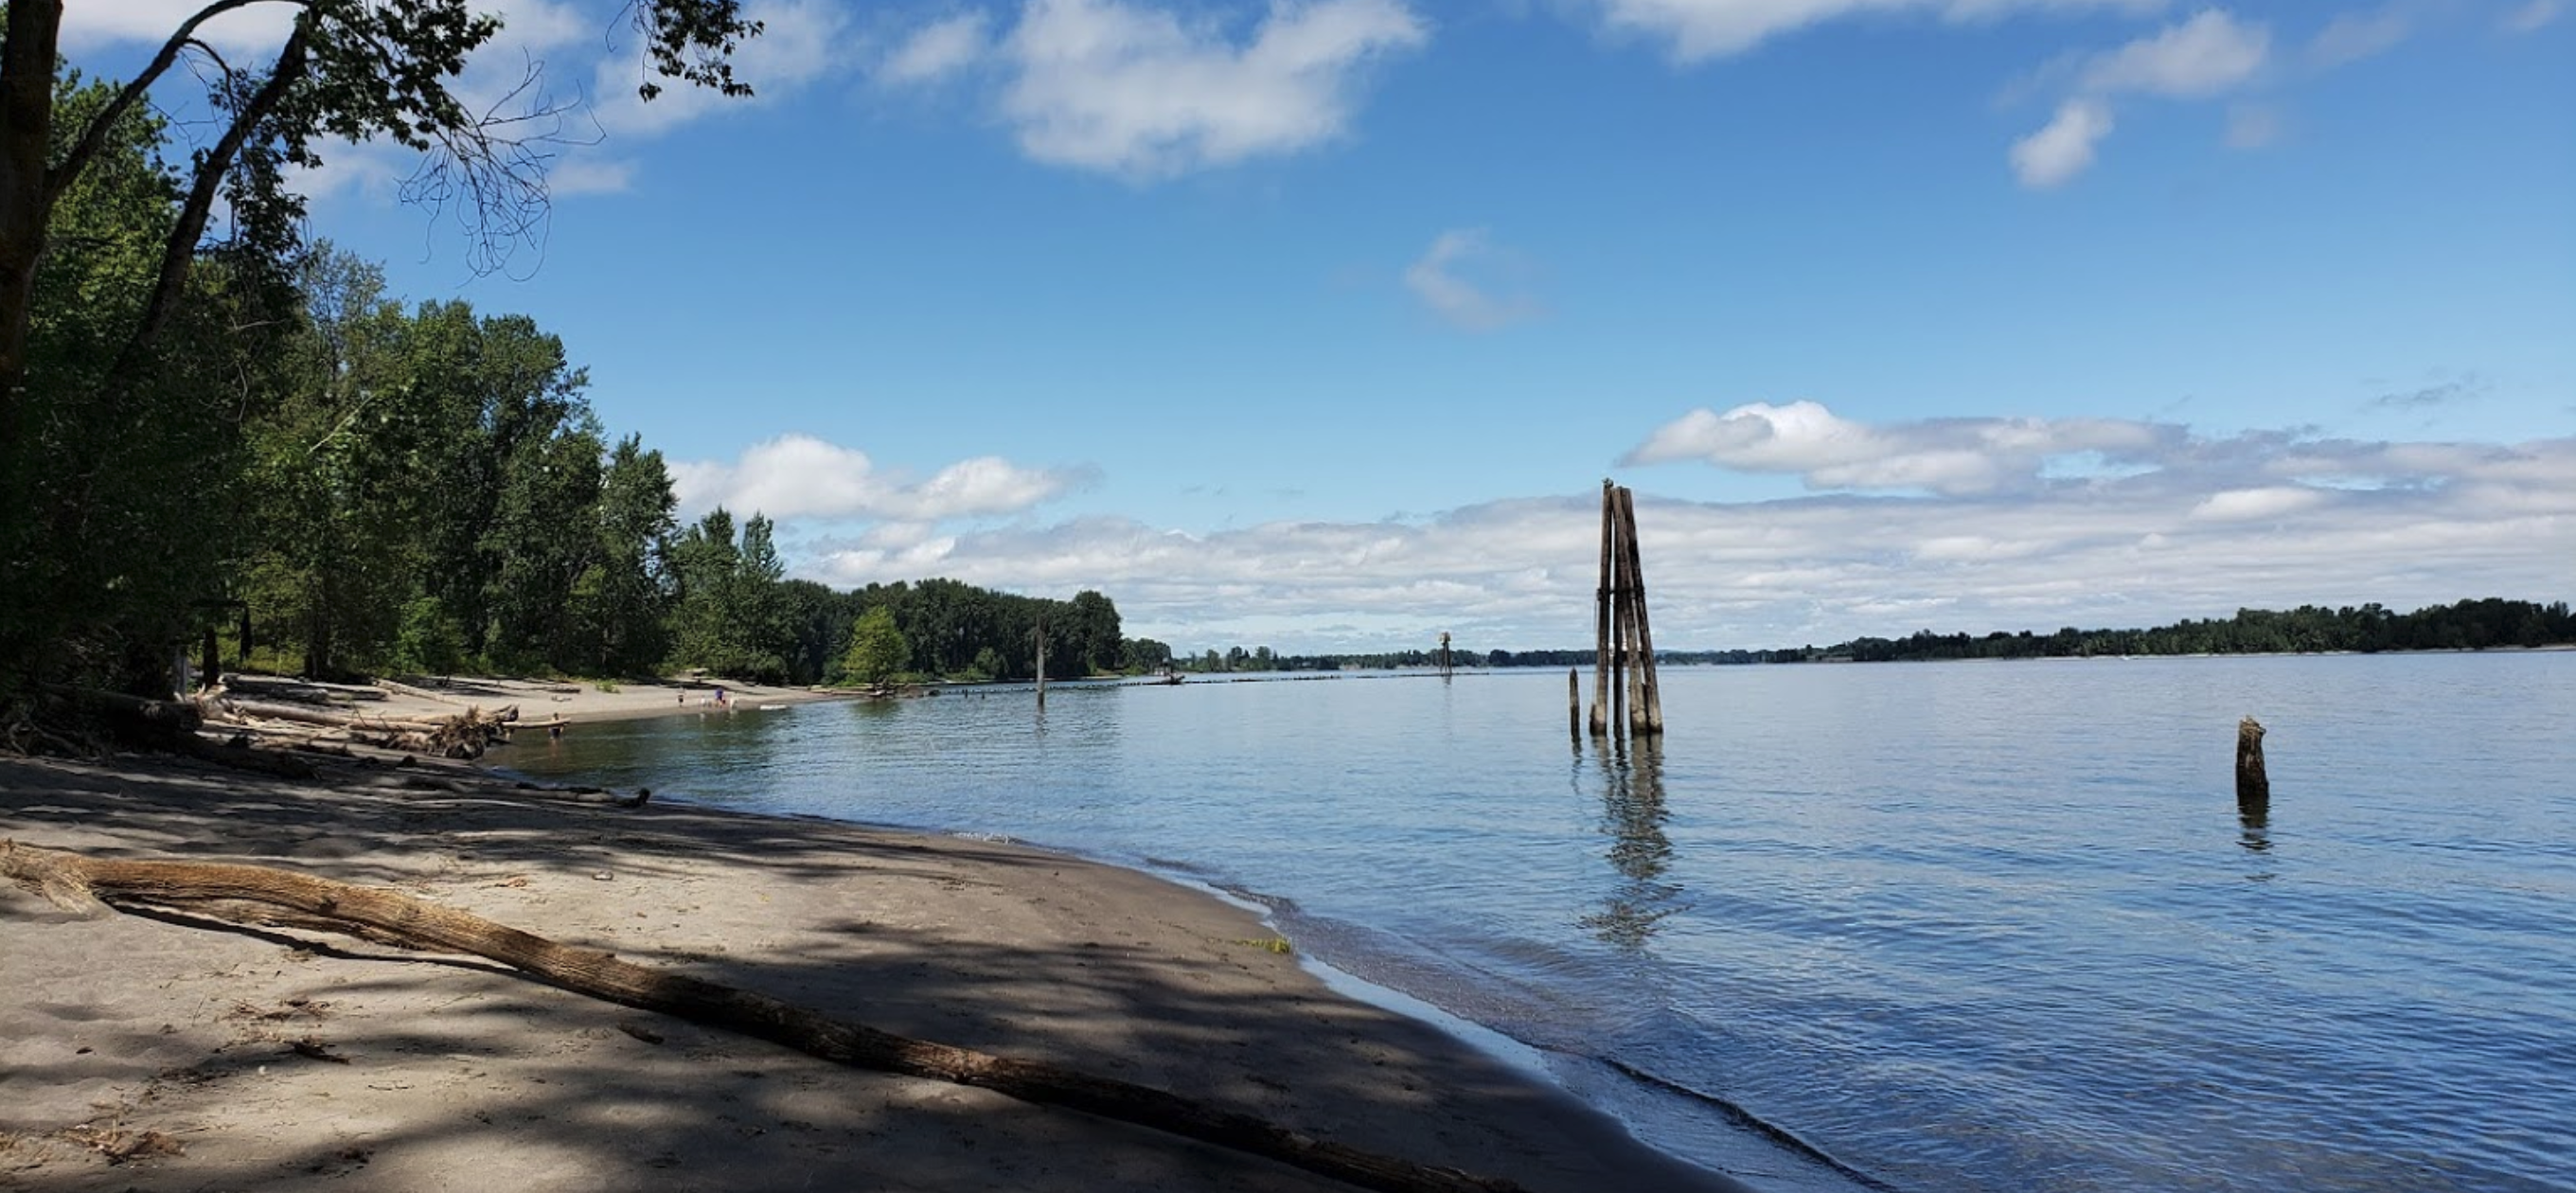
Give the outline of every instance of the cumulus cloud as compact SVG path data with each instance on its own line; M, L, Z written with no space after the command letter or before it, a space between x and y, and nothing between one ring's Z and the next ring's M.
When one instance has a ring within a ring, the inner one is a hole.
M205 0L119 0L115 3L82 3L65 5L60 34L61 49L73 54L122 43L162 44L190 17L207 7ZM284 43L296 11L286 5L253 5L216 16L200 27L195 36L229 55L244 50L273 49Z
M2154 459L2183 438L2183 429L2174 425L2098 419L1950 419L1875 426L1844 419L1812 400L1779 406L1754 402L1720 414L1703 407L1663 426L1621 460L1631 466L1695 460L1737 470L1801 475L1811 488L1922 491L1959 495L2038 485L2052 462L2081 456L2091 471Z
M2404 12L2393 6L2373 12L2341 14L2327 24L2309 44L2306 53L2307 60L2318 69L2331 69L2381 54L2401 43L2412 32L2411 23Z
M596 67L592 99L595 120L611 136L658 136L678 126L722 112L785 99L849 63L852 40L846 10L825 0L750 0L744 6L744 15L765 25L764 33L743 43L733 58L735 78L755 88L752 99L727 98L702 87L665 83L659 96L647 103L637 93L638 86L654 77L631 48L603 59Z
M2270 36L2265 25L2241 23L2222 9L2209 8L2157 32L2073 63L2074 95L2062 102L2049 123L2014 143L2007 157L2022 185L2040 190L2058 186L2090 167L2100 143L2114 128L2111 98L2130 94L2179 99L2204 99L2232 92L2257 76L2269 57ZM2230 123L2230 144L2248 148L2276 130L2257 120Z
M1970 483L1915 497L1836 492L1783 501L1703 503L1665 499L1638 483L1643 562L1655 585L1657 643L1672 649L1776 646L1914 631L2148 625L2260 606L2378 601L2401 609L2483 595L2545 600L2565 597L2565 559L2576 556L2576 438L2506 445L2312 440L2287 431L2204 439L2167 424L1978 418L1874 426L1791 405L1742 414L1765 429L1711 415L1672 435L1669 447L1725 452L1782 469L1862 468L1898 457L1981 452L2013 461L1983 470L1989 478L2025 472L2029 455L2089 443L2143 465L2143 472L2079 483ZM1191 651L1237 644L1301 651L1424 645L1446 629L1473 649L1579 647L1591 641L1599 495L1588 487L1562 496L1494 501L1413 520L1358 523L1281 522L1195 535L1110 515L943 533L927 526L824 546L796 558L798 572L837 586L941 575L1020 592L1097 587L1117 600L1128 630Z
M942 80L975 64L988 50L988 17L982 12L966 12L931 23L915 31L891 52L877 70L880 81L895 85L922 85Z
M2264 64L2269 48L2269 32L2264 26L2240 23L2222 9L2206 9L2180 23L2097 56L2087 63L2080 74L2080 87L2090 94L2109 95L2132 92L2179 98L2203 98L2225 92L2249 79Z
M1509 256L1493 246L1481 228L1443 231L1420 258L1407 267L1403 276L1406 287L1437 315L1453 325L1469 331L1488 331L1535 316L1536 304L1526 296L1492 279L1486 271L1498 262L1509 265Z
M760 512L780 522L796 519L880 519L898 523L932 524L946 520L1015 514L1033 508L1083 482L1084 474L1074 471L1025 468L996 457L979 457L951 464L924 481L880 470L866 453L806 435L790 434L752 446L735 461L682 461L670 467L683 512L692 515L720 504L740 513Z
M1239 41L1220 25L1125 0L1031 0L1000 50L1010 72L999 106L1024 153L1043 162L1150 180L1311 148L1345 134L1367 65L1428 41L1428 25L1399 0L1326 0L1274 4L1248 38Z
M1600 0L1604 18L1612 28L1668 41L1674 58L1687 63L1743 52L1774 36L1857 15L1916 12L1955 22L1994 19L2016 11L2081 10L2150 11L2163 7L2166 0Z
M2097 144L2113 130L2114 120L2107 105L2097 100L2080 98L2065 101L2048 124L2013 144L2008 154L2015 176L2025 186L2042 189L2058 186L2085 170L2094 160Z

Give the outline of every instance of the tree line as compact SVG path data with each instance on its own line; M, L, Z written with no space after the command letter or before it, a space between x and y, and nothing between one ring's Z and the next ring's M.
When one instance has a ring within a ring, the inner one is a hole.
M58 64L41 88L46 118L18 123L19 108L0 141L40 132L35 179L46 188L21 300L0 305L0 728L20 723L38 692L85 687L139 693L167 691L173 656L212 628L226 655L268 668L321 676L474 671L640 677L674 670L786 683L890 681L908 676L1026 678L1035 672L1039 628L1056 678L1162 663L1169 655L1123 639L1115 604L1088 590L1065 602L1003 594L950 580L871 586L851 593L785 577L773 525L719 507L682 526L670 471L635 435L611 438L561 340L525 316L478 312L469 302L404 303L388 293L383 269L327 243L306 243L294 200L276 187L296 138L329 121L301 105L329 98L293 89L209 172L210 151L177 146L167 120L131 86L87 80ZM13 87L36 77L20 58L29 14L44 4L0 10L8 25L7 73ZM224 236L207 233L209 194L226 198ZM0 256L29 250L0 226ZM298 25L350 14L314 5Z
M2406 651L2411 650L2472 650L2576 644L2576 618L2565 601L2544 604L2486 597L2399 613L2376 603L2332 608L2307 604L2285 612L2244 608L2228 619L2189 619L2150 629L2080 629L2068 626L2049 634L1993 632L1976 638L1964 633L1937 635L1926 629L1902 639L1862 637L1809 657L1867 662L1954 659Z
M1710 650L1657 650L1657 658L1666 664L1735 665L1820 662L1867 662L2069 657L2492 649L2576 645L2576 619L2567 602L2538 603L2486 597L2399 613L2375 603L2337 608L2306 605L2284 612L2241 608L2231 619L2183 620L2151 629L2060 629L2052 633L1995 631L1979 636L1922 630L1904 638L1862 637L1829 646ZM1249 650L1239 646L1184 659L1181 668L1194 671L1393 669L1437 666L1435 650L1279 656L1266 646ZM1453 651L1455 666L1591 668L1596 652L1588 649Z

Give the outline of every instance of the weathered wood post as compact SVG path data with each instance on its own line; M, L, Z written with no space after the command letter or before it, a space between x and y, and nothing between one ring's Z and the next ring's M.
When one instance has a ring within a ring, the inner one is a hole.
M1612 663L1612 616L1615 519L1613 485L1606 477L1603 482L1602 511L1602 536L1596 606L1596 670L1594 698L1589 719L1590 731L1594 736L1606 736L1609 724L1610 674Z
M1613 733L1628 733L1632 665L1629 609L1625 595L1625 574L1615 549L1616 521L1614 513L1611 536L1614 546L1613 578L1611 588L1611 641L1610 704L1607 722ZM1615 512L1615 490L1612 499Z
M1569 693L1569 733L1579 749L1583 733L1583 724L1579 668L1570 668L1568 673Z
M2266 729L2249 714L2239 723L2236 759L2236 786L2240 809L2260 810L2268 805L2269 787L2262 744Z
M1046 666L1046 632L1042 616L1037 622L1035 627L1036 645L1036 702L1039 710L1043 711L1045 706L1047 677Z
M1627 575L1625 589L1632 611L1639 678L1632 715L1645 734L1661 734L1664 730L1659 687L1635 517L1633 491L1622 486L1618 492L1622 527L1621 546Z

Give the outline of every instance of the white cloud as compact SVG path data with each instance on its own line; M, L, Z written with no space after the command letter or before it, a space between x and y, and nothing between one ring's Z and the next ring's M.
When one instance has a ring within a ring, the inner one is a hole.
M1675 59L1687 63L1743 52L1772 37L1851 16L1917 12L1952 21L1992 20L2017 11L2083 10L2152 11L2164 7L2167 0L1600 0L1606 22L1613 28L1669 41Z
M732 59L735 77L755 90L752 99L728 98L708 89L664 80L662 92L650 102L641 99L636 88L653 77L626 38L620 40L626 52L611 55L598 63L591 100L596 121L611 136L657 136L677 126L721 112L783 99L846 64L851 40L846 10L825 0L752 0L744 5L744 15L765 25L764 33L743 43Z
M2502 20L2502 28L2509 33L2524 34L2534 32L2553 23L2563 13L2565 6L2563 0L2530 0L2530 2L2517 7Z
M1404 270L1404 284L1434 312L1453 325L1471 331L1489 331L1536 315L1536 304L1524 295L1483 278L1484 271L1498 262L1509 266L1510 256L1493 247L1482 229L1464 229L1442 232L1423 255Z
M1875 426L1791 406L1744 413L1774 428L1706 426L1676 439L1765 457L1782 469L1862 468L1891 456L1983 449L2008 461L2091 442L2152 467L2135 475L2086 483L2006 484L1908 498L1835 493L1784 501L1713 505L1662 499L1639 483L1639 525L1659 644L1672 649L1775 646L1913 631L2149 625L2255 607L2378 601L2400 609L2485 595L2544 600L2565 598L2566 559L2576 557L2576 438L2509 445L2311 441L2281 431L2202 440L2177 427L2103 420L1957 419ZM1363 523L1286 522L1189 535L1121 516L943 532L921 524L793 557L799 573L839 586L942 575L1012 591L1060 593L1093 586L1117 600L1128 631L1192 651L1238 644L1310 651L1428 644L1446 629L1471 649L1575 648L1590 642L1597 563L1598 492L1497 501L1415 520ZM2294 479L2319 468L2379 480L2381 488L2322 487Z
M2087 93L2104 96L2132 92L2179 98L2203 98L2225 92L2250 79L2266 60L2270 34L2264 26L2240 24L2222 9L2205 9L2187 20L2093 58L2081 71L2080 88Z
M1065 492L1085 479L1081 472L1024 468L995 457L980 457L949 465L927 480L913 484L901 475L881 472L866 453L805 435L790 434L752 446L735 462L683 461L670 465L683 513L693 515L720 504L740 513L762 512L774 520L865 518L928 524L945 520L1019 514Z
M2306 51L2306 59L2318 69L2331 69L2378 55L2403 42L2412 31L2411 23L2403 12L2394 6L2369 13L2350 12L2339 15L2325 26L2310 43Z
M892 51L878 69L878 79L892 85L918 85L934 83L973 65L988 51L988 17L980 11L959 14L923 26Z
M189 17L207 7L206 0L116 0L112 3L74 3L65 5L59 42L66 53L76 54L106 46L138 42L157 46L167 40ZM281 46L291 28L296 9L286 5L254 5L212 17L195 35L225 53Z
M1344 135L1366 64L1427 42L1428 26L1399 0L1278 0L1243 45L1216 26L1124 0L1031 0L1001 50L1013 73L1000 105L1023 151L1036 160L1146 180L1306 149Z
M2192 508L2189 517L2200 520L2227 521L2272 520L2314 508L2327 498L2321 490L2290 486L2274 486L2265 488L2228 490L2211 495Z
M2259 75L2269 55L2269 30L2260 24L2242 24L2222 9L2209 8L2157 32L2072 64L2074 94L2060 105L2049 123L2013 144L2007 156L2020 183L2042 189L2061 185L2089 167L2115 123L2109 100L2124 93L2183 99L2210 98L2240 88ZM2266 135L2258 123L2231 124L2229 143L2246 148L2255 142L2235 138Z
M2017 179L2025 186L2043 189L2058 186L2091 166L2099 141L2111 132L2115 124L2108 106L2096 99L2079 98L2065 101L2047 125L2018 141L2009 149L2009 159Z
M2032 487L2048 477L2051 462L2080 457L2089 472L2108 474L2125 471L2123 465L2153 458L2181 436L2180 428L2167 425L2096 419L1950 419L1876 427L1842 418L1811 400L1779 406L1756 402L1718 414L1703 407L1663 426L1622 459L1633 465L1697 460L1740 471L1799 474L1811 488L1922 491L1956 495Z

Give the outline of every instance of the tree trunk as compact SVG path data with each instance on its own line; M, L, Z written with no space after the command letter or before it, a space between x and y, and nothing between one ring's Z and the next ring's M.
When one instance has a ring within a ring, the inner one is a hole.
M1313 1138L1250 1115L1222 1110L1166 1091L1052 1065L905 1037L828 1016L772 997L620 960L608 952L565 945L470 914L380 889L356 886L274 868L234 864L100 859L9 842L0 844L0 875L67 908L152 906L235 923L274 924L334 932L401 947L484 957L579 994L742 1032L845 1065L990 1089L1024 1101L1065 1107L1268 1158L1365 1188L1398 1193L1501 1193L1519 1188L1510 1182L1425 1166Z
M50 211L48 174L58 37L63 11L62 0L18 0L8 5L5 44L0 44L0 459L13 474L20 466L25 428L23 391L34 282Z

